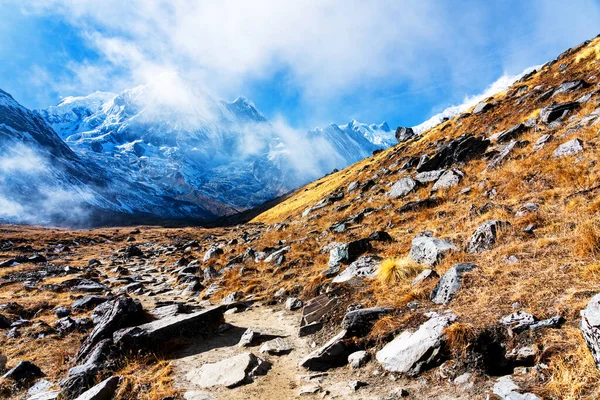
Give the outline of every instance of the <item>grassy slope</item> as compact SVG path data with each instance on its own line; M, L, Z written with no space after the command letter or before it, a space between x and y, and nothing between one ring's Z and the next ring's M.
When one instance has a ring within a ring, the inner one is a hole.
M543 68L528 79L486 101L497 103L492 110L482 115L450 120L424 133L417 142L396 146L337 173L325 177L300 189L287 200L256 217L253 222L273 223L287 221L290 227L270 234L271 240L309 238L296 246L290 255L314 252L330 240L343 241L364 236L375 230L386 229L395 239L394 244L377 246L376 253L389 257L405 257L415 233L426 230L434 230L435 236L451 240L463 248L478 225L492 218L510 221L511 227L503 231L498 244L494 249L475 256L461 252L444 260L436 269L441 274L458 261L474 262L480 266L479 272L471 274L460 294L450 306L460 317L458 328L473 335L497 323L499 318L513 312L512 304L518 302L523 309L543 319L560 313L568 322L562 329L542 331L517 340L539 347L539 361L550 365L549 380L544 383L531 374L524 377L537 393L565 398L597 398L600 394L594 384L600 376L578 330L579 312L600 288L600 221L598 217L600 190L587 190L600 184L599 125L574 129L578 120L598 107L599 95L567 118L564 125L550 131L541 123L518 138L530 142L513 152L505 163L492 170L487 170L487 160L474 160L461 167L467 177L457 187L443 194L444 202L435 208L398 215L393 210L408 201L427 198L430 187L422 188L402 199L392 200L374 190L359 198L349 193L342 202L315 212L320 218L301 217L302 211L337 189L344 189L353 180L363 182L376 176L377 188L387 189L398 179L412 174L397 169L408 156L432 154L436 141L444 141L466 133L489 135L502 131L539 114L539 109L553 102L571 101L598 90L600 79L600 39L596 38L589 44L565 53L555 62ZM361 290L356 299L368 304L403 306L410 300L419 300L429 309L441 308L427 301L430 287L414 289L407 282L392 285L375 282ZM335 222L368 207L388 207L366 217L362 225L346 234L331 234L319 240L307 232L322 232ZM537 95L527 96L537 85L543 85L539 92L575 79L584 79L593 86L568 94L561 94L543 102L536 102ZM304 270L294 269L299 280L318 284L328 282L317 275L325 268L326 257L318 254ZM584 142L584 152L579 155L557 159L551 155L558 145L577 137ZM531 201L540 203L540 211L518 219L513 213L523 204ZM551 133L554 139L538 152L533 152L533 144L544 133ZM386 320L382 331L400 328L406 320L404 316L393 321ZM531 222L539 226L533 238L521 231ZM486 214L472 212L488 203L493 205ZM341 212L334 212L335 205L350 203L350 207ZM512 254L520 260L512 265L503 261ZM461 195L458 191L469 186L471 193ZM379 172L383 167L392 172L389 176Z

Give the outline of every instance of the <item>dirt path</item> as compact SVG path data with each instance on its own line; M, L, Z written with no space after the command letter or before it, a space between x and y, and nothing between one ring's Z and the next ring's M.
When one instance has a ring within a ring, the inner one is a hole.
M270 308L257 307L249 309L243 312L226 316L226 321L234 327L208 340L200 342L182 351L177 360L173 362L175 368L176 386L186 391L186 399L274 399L278 400L297 397L297 375L307 373L298 366L298 362L311 351L309 340L297 337L297 329L300 317L299 313L295 313L284 311L277 311ZM186 379L186 375L189 370L200 366L206 363L212 363L249 351L273 364L266 376L258 377L254 383L234 389L223 388L213 390L199 389ZM265 355L258 352L260 345L243 348L237 346L242 335L247 328L253 328L264 334L285 337L292 345L294 349L288 355L276 356Z
M226 316L226 320L234 328L181 350L172 363L175 370L175 384L184 394L186 400L240 399L281 400L298 398L317 399L361 399L370 400L401 397L387 397L405 387L414 397L409 398L458 400L467 398L461 390L453 392L448 390L432 392L428 386L415 380L393 379L379 375L376 363L371 362L363 368L356 370L344 367L331 370L324 374L315 373L298 366L299 361L313 350L311 337L300 338L297 334L300 318L300 313L260 306L256 306L243 312ZM264 376L257 377L254 382L234 389L220 388L204 389L196 386L186 378L188 372L204 364L217 362L244 352L250 352L273 363L270 371ZM291 343L294 349L287 355L277 356L267 355L259 353L260 344L251 347L241 348L236 345L247 328L253 328L265 334L283 336ZM299 396L300 388L305 386L317 386L322 388L315 393ZM350 388L349 381L359 380L369 385L356 391ZM316 378L308 378L312 376L323 375Z

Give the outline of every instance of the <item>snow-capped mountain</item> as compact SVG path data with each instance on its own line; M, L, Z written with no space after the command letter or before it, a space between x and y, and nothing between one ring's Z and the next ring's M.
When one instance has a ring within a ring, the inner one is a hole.
M323 128L318 127L308 132L307 138L321 138L332 145L335 151L341 158L341 167L345 167L362 159L371 155L374 150L388 148L397 142L393 133L390 129L386 122L379 124L371 124L369 125L353 120L344 125L329 124Z
M146 84L117 94L98 92L82 97L66 97L58 105L37 111L78 156L102 170L110 181L121 186L120 193L115 195L121 205L132 213L140 211L155 213L138 200L123 195L123 190L130 195L148 191L156 199L166 198L198 205L208 211L194 216L204 218L231 214L255 206L285 193L336 168L343 168L369 155L375 150L394 144L394 134L385 123L369 125L353 121L345 125L330 125L322 129L318 128L299 138L289 135L269 122L250 100L240 97L231 102L214 98L197 83L177 74L165 74Z

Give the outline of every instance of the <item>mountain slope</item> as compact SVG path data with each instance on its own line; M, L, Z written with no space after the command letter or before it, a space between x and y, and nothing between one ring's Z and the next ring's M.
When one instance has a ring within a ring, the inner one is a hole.
M415 331L432 313L452 310L458 320L445 329L447 353L420 374L429 382L444 386L439 376L457 377L468 371L476 376L470 389L445 388L464 392L465 398L480 398L491 392L499 376L510 375L522 392L534 392L539 398L594 399L600 396L597 385L600 374L591 352L597 357L598 339L587 331L585 341L580 326L596 325L597 321L583 320L579 312L589 306L588 313L598 305L591 298L598 293L598 272L600 180L600 37L565 52L507 88L414 138L300 188L279 204L257 216L252 222L266 225L261 246L273 246L284 238L290 247L284 266L259 269L271 279L260 288L252 287L252 294L269 296L280 289L304 300L316 295L337 293L340 300L355 307L392 307L392 313L379 321L362 343L375 355L381 348L372 343ZM363 271L345 284L336 279L339 273L350 273L353 268L331 266L341 252L329 251L337 243L353 243L383 229L394 241L380 241L382 234L373 235L369 246L360 247L364 254L384 258L378 269ZM456 248L428 265L419 255L419 246L429 235L449 242ZM524 329L508 322L515 312L532 320ZM428 267L437 272L420 283L411 284L418 273ZM458 278L455 265L473 264L478 267ZM230 284L228 290L243 290L253 277ZM283 272L293 265L293 278L283 278ZM530 351L530 356L518 359L516 355ZM377 279L363 278L372 272ZM534 321L545 321L530 329ZM436 278L449 272L442 281Z

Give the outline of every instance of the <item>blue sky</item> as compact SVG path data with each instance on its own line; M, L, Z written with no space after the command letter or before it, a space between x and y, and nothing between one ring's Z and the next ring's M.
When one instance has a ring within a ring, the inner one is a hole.
M323 0L318 2L298 1L211 1L107 0L99 1L57 0L5 1L0 6L0 58L0 86L27 107L38 108L56 104L63 96L84 95L97 90L117 92L147 82L160 73L177 71L199 82L215 96L232 100L239 95L249 97L268 118L283 118L293 127L305 129L331 122L344 123L352 119L367 122L389 121L390 126L415 125L448 106L461 103L466 96L479 93L504 74L515 75L527 67L548 61L567 48L600 34L600 0L556 1L552 0L526 1L385 1Z

